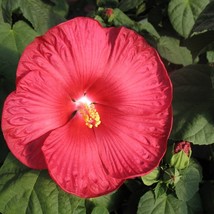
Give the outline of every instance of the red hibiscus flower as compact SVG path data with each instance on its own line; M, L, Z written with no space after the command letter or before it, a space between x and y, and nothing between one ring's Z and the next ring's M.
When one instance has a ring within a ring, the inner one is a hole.
M88 18L75 18L51 29L43 36L36 38L25 50L20 60L17 71L17 82L16 91L12 92L6 100L4 107L2 121L2 129L9 148L14 155L24 164L34 169L48 169L51 176L60 187L66 191L82 197L94 197L108 193L119 187L126 179L146 174L157 167L166 150L166 143L171 129L172 117L171 111L172 89L170 81L164 66L155 50L147 44L143 38L133 31L125 28L104 28L95 20Z

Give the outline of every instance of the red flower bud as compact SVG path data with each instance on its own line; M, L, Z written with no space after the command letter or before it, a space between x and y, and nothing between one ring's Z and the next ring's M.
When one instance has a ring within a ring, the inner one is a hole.
M111 8L107 8L105 11L105 15L109 18L113 13L113 9Z
M175 154L181 151L183 151L189 158L191 151L191 147L190 143L186 141L181 141L183 142L179 142L175 143L174 148L174 152Z

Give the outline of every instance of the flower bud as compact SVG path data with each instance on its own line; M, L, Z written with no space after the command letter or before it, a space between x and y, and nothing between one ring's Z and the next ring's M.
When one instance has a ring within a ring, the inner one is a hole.
M114 17L114 10L111 8L107 8L104 10L104 14L107 19L108 23L111 23L113 21Z
M173 154L170 161L170 165L173 166L178 169L183 169L187 167L188 167L191 154L191 146L189 142L183 141L181 142L175 143L174 146L173 150Z

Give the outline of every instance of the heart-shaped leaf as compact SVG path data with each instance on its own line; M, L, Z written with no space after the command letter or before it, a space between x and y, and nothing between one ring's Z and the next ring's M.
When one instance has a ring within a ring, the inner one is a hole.
M26 167L20 163L9 153L8 157L3 165L0 170L0 212L7 214L14 214L18 213L43 214L65 214L72 213L85 214L86 210L85 205L85 200L75 196L66 193L59 188L50 178L47 171L32 170Z
M185 202L179 200L172 195L171 194L169 195L163 194L159 197L156 200L152 191L149 191L143 195L140 200L138 207L137 214L167 214L165 213L174 214L187 214L187 207Z
M171 78L174 88L173 108L174 120L171 138L175 140L186 140L195 144L210 144L214 143L214 91L213 87L214 79L213 80L214 68L204 65L190 65L174 72L171 74Z
M175 30L182 36L186 38L187 38L190 33L192 28L195 23L195 21L198 17L199 15L209 2L209 0L202 0L198 1L192 0L171 0L168 7L168 12L169 18Z
M199 189L199 183L200 183L202 178L201 174L201 170L199 166L196 162L192 161L190 161L190 166L183 170L181 170L181 177L177 184L176 183L175 190L176 194L179 200L185 201L189 201L196 193Z

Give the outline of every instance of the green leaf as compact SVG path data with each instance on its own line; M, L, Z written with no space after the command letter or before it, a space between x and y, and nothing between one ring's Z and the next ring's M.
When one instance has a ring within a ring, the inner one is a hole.
M160 37L159 42L158 40L157 48L160 55L165 59L172 63L177 64L181 64L185 66L185 65L192 64L193 61L192 58L190 51L185 47L181 47L180 45L180 41L177 39L171 37L163 36L164 37Z
M54 12L62 17L64 17L68 14L69 6L66 0L51 0L55 5L54 7L53 5L53 10Z
M11 29L10 25L6 23L0 24L0 36L1 34L0 41L0 75L2 75L5 79L4 84L3 86L5 91L12 91L15 85L15 75L18 62L20 56L24 49L38 34L30 27L24 22L23 21L19 21L13 25L13 28Z
M11 88L14 88L15 82L15 74L19 56L16 44L14 37L13 31L10 26L9 24L3 23L4 24L0 24L0 36L1 34L0 41L0 75L2 75L6 80L4 86L7 87L11 87L12 84L14 86ZM9 88L8 91L13 90Z
M208 51L207 54L207 59L209 63L214 63L214 51Z
M42 34L44 33L50 28L64 21L65 21L65 19L55 13L54 13L53 9L54 8L40 0L22 0L20 3L20 7L23 14L25 18L29 20L32 24L34 26L35 30Z
M158 33L151 23L149 22L145 19L145 20L138 22L139 26L139 30L142 31L146 31L152 36L157 39L161 38L160 37L159 33Z
M214 2L212 1L211 1L202 12L199 16L194 25L191 34L192 34L190 38L185 42L191 51L194 57L198 56L198 55L207 52L205 51L213 50L214 48L214 43L213 39L214 35L214 12L213 14L214 6Z
M2 6L4 10L4 16L6 17L6 21L12 24L12 13L20 13L31 23L34 28L39 34L43 34L44 33L50 28L66 20L64 18L60 15L59 15L61 12L57 11L57 7L52 6L48 4L41 0L19 0L15 1L11 0L3 0ZM54 9L55 11L56 9L57 13L55 13Z
M200 166L195 163L196 162L191 161L189 167L183 170L181 170L181 177L177 184L176 183L175 190L176 194L179 200L184 201L188 201L198 192L199 188L199 184L201 181L202 180L201 171L199 168Z
M188 37L192 28L195 23L195 21L206 6L209 2L209 0L171 0L168 6L168 13L170 21L175 30L182 36L186 38Z
M187 202L188 210L188 214L199 214L203 213L203 210L200 196L198 192Z
M152 191L148 191L148 192L144 194L141 198L139 202L137 214L169 214L187 214L187 208L186 203L179 200L172 195L171 194L169 195L163 194L155 200L154 195Z
M118 27L123 26L124 26L131 29L139 31L138 30L138 26L136 22L135 22L131 19L124 13L119 9L117 8L116 7L113 11L113 15L114 17L112 23L113 21L114 26Z
M141 178L144 184L148 186L152 185L153 184L158 182L160 174L160 169L158 168L156 168L148 174L143 176L141 176Z
M214 143L214 93L212 81L213 76L214 68L204 65L190 65L174 72L170 76L174 87L173 104L173 111L174 119L173 128L171 134L171 139L178 140L185 140L193 143L203 145L210 144Z
M118 7L119 7L119 9L125 12L132 9L136 8L145 1L143 0L124 0L120 1L120 3Z
M75 213L82 214L86 214L85 204L85 200L64 192L52 181L48 175L47 171L40 171L32 170L24 166L19 162L10 154L3 165L0 170L0 212L7 214L17 214L17 210L21 214L62 214Z
M104 207L95 207L92 212L91 214L109 214L108 209L107 209Z
M106 24L103 18L99 15L95 15L94 18L96 20L104 27L106 27Z
M194 25L192 31L192 33L197 33L212 30L214 30L214 12L213 14L214 8L214 1L211 1L202 12L199 16Z
M3 13L1 5L2 5L2 0L0 0L0 24L3 23L4 23Z
M31 42L32 42L35 37L38 36L38 33L37 33L28 25L24 22L23 21L19 21L14 24L12 29L13 31L13 36L15 40L16 45L19 55L21 55L26 46Z
M2 14L4 18L5 22L9 23L11 26L13 21L12 18L12 14L15 10L18 14L19 9L19 5L21 0L15 0L17 1L11 0L2 0L2 5L1 3L2 10Z
M138 6L136 9L136 16L141 16L139 15L143 13L146 12L147 7L146 6L146 2L142 1L144 2L139 5Z
M214 50L214 39L213 41L214 35L214 31L206 31L206 32L195 35L189 38L184 41L184 45L190 50L194 59L201 54L205 53L205 52L210 50Z
M154 187L154 191L155 199L159 198L160 196L166 193L167 189L167 188L166 184L162 182L158 182L155 188Z

